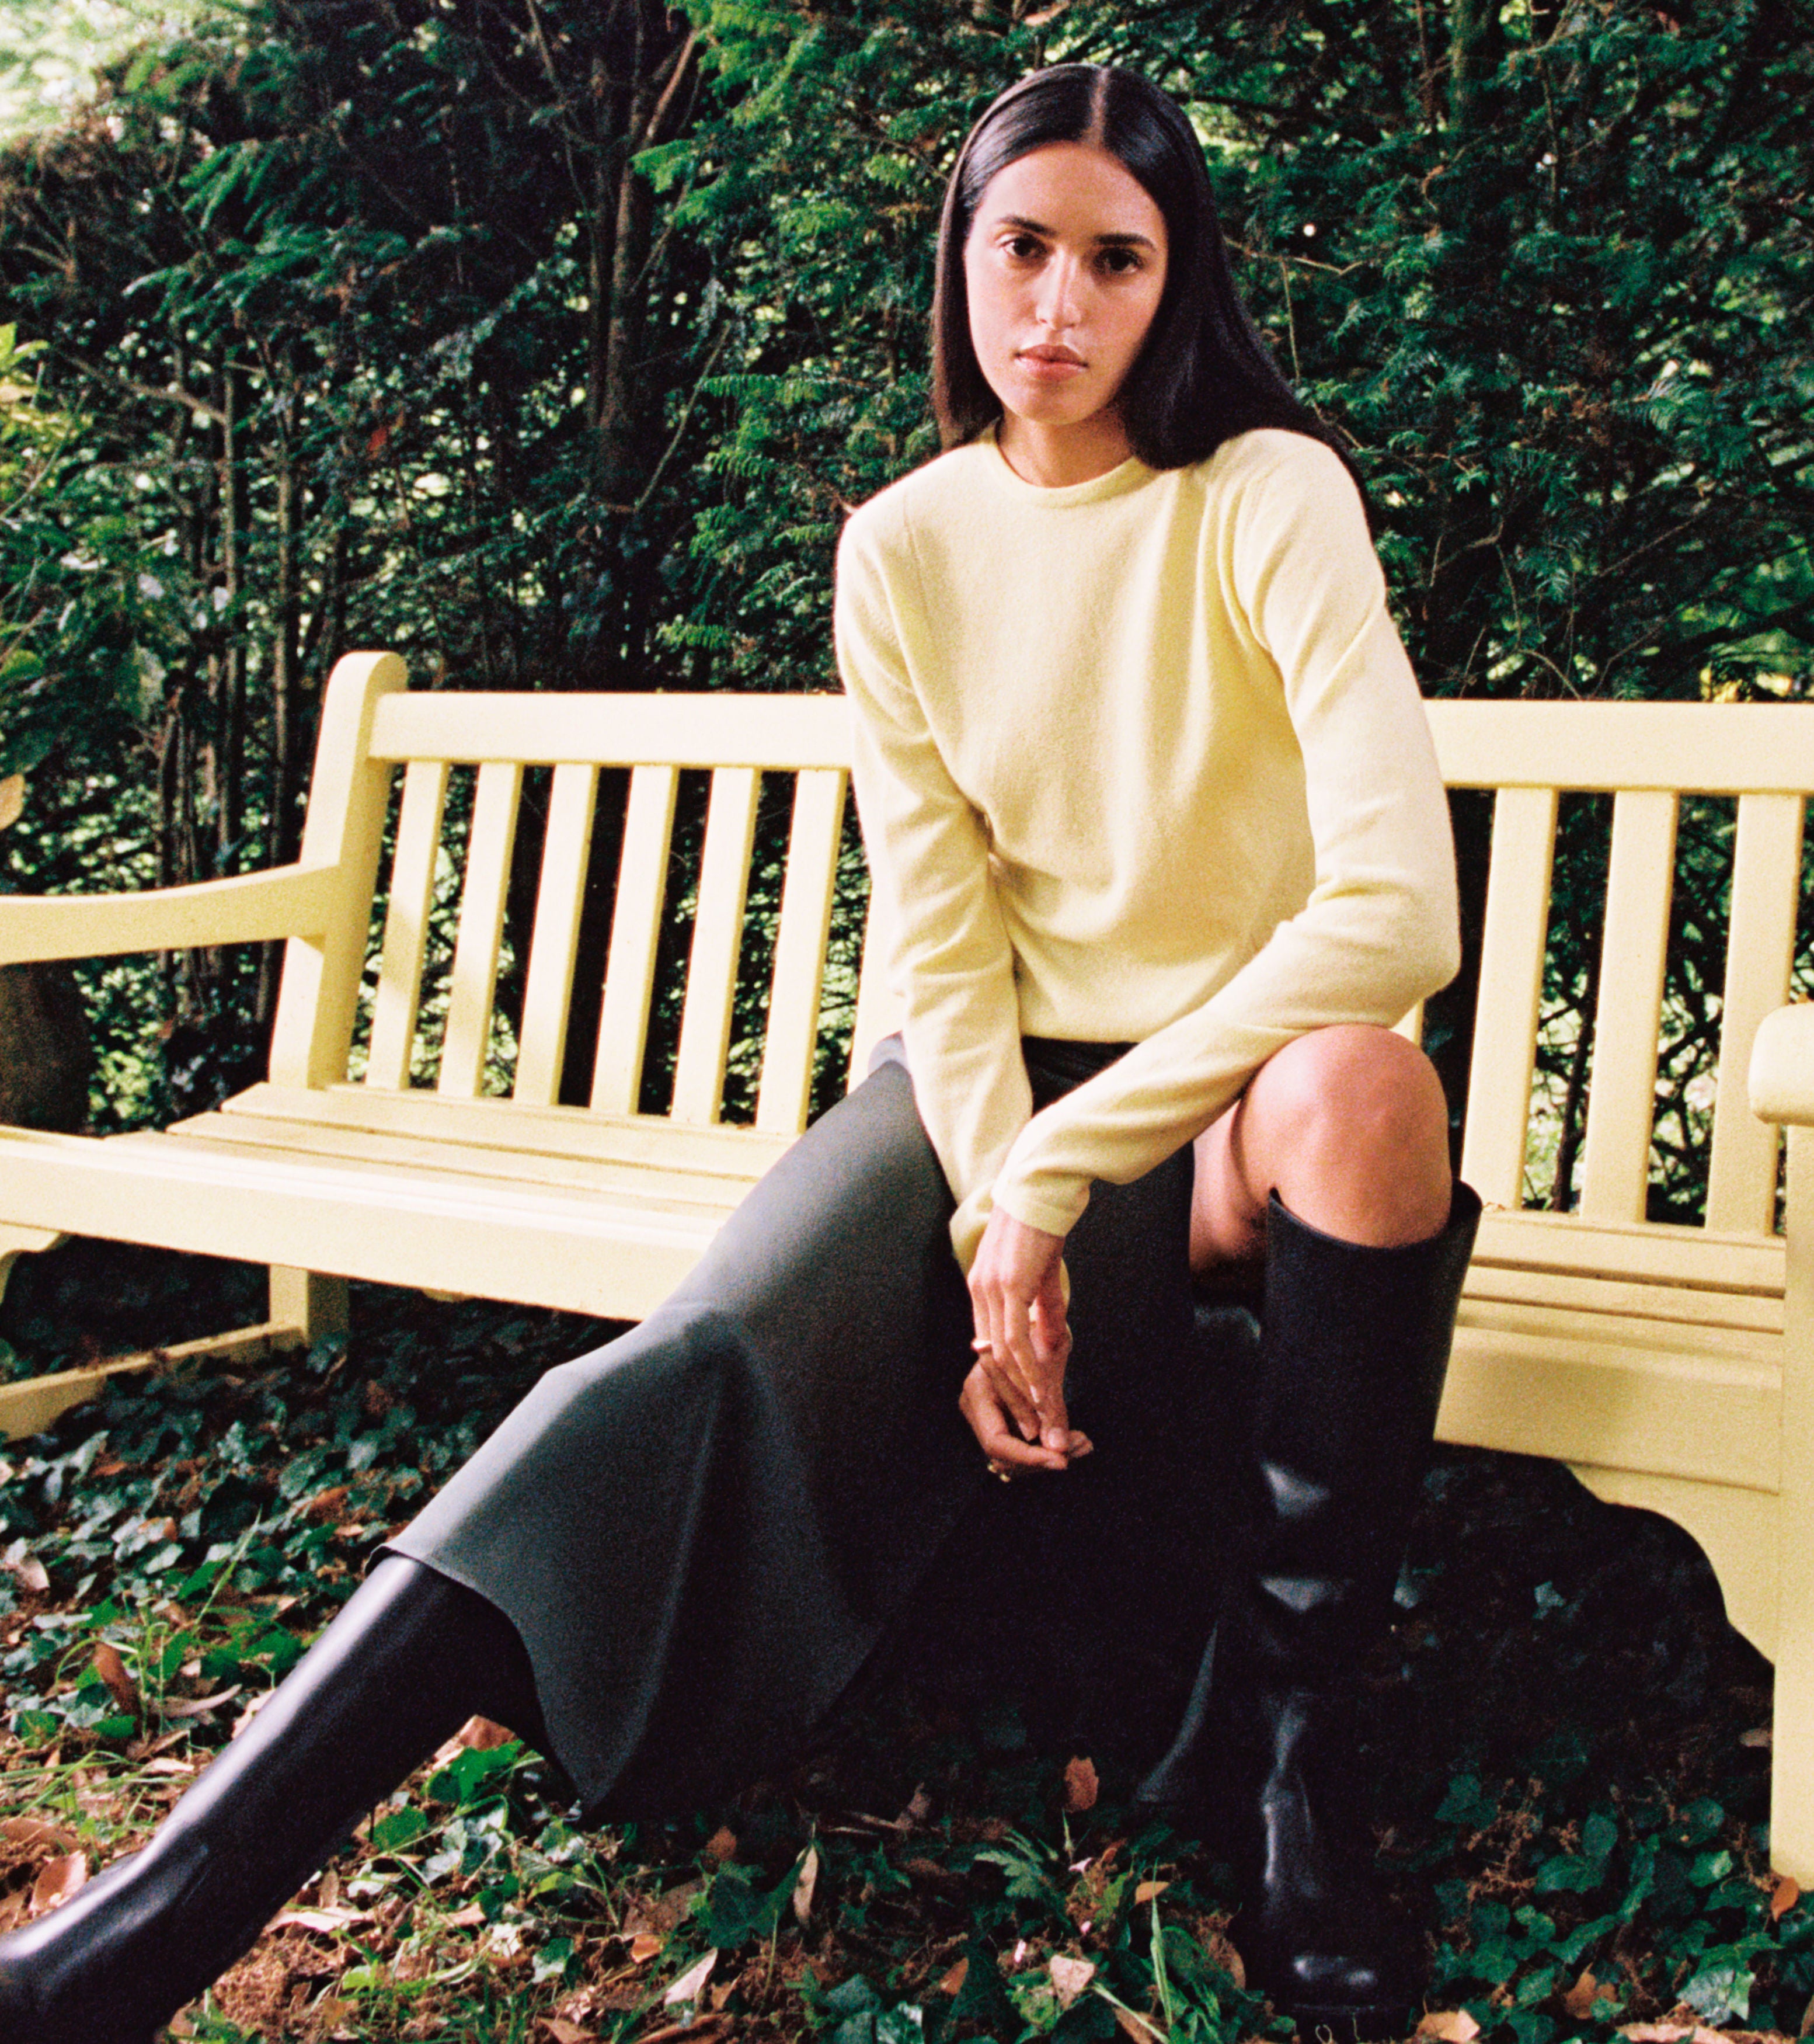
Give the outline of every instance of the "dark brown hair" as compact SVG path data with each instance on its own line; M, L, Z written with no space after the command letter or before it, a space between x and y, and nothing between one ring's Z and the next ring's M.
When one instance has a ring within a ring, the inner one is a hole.
M1180 107L1140 75L1116 67L1063 63L1029 74L995 99L967 136L947 186L941 222L933 313L933 404L945 448L967 442L1000 417L1003 408L980 371L971 340L963 257L965 244L986 185L1006 165L1046 144L1080 140L1108 150L1153 198L1165 221L1168 245L1166 282L1150 332L1119 394L1118 405L1133 451L1153 468L1178 468L1204 459L1229 436L1257 426L1281 427L1310 436L1348 455L1293 392L1241 301L1232 273L1201 148Z

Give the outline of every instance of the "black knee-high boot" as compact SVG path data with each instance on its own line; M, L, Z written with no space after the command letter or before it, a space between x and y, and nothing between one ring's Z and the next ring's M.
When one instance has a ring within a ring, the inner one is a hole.
M0 1941L0 2044L148 2044L154 2031L250 1948L268 1919L315 1873L360 1819L475 1712L497 1718L539 1744L543 1738L525 1653L510 1622L485 1598L412 1560L385 1556L243 1733L203 1773L143 1850L112 1866L56 1911Z
M1458 1184L1446 1228L1427 1242L1385 1250L1346 1243L1306 1225L1273 1197L1269 1211L1264 1308L1254 1392L1245 1500L1233 1565L1183 1725L1169 1754L1141 1786L1141 1799L1211 1836L1233 1862L1244 1901L1233 1933L1251 1978L1309 2036L1325 2027L1339 2038L1398 2036L1421 1988L1416 1946L1384 1908L1366 1831L1353 1812L1357 1665L1389 1619L1411 1505L1436 1424L1459 1297L1481 1210L1472 1189Z

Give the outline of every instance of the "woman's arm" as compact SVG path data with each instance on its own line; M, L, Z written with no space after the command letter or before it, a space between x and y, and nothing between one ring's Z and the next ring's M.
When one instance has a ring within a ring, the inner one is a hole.
M834 623L839 669L853 708L853 774L872 883L891 933L888 971L903 1002L903 1035L919 1111L959 1208L990 1184L1033 1111L1022 1055L1013 955L990 874L984 823L948 772L911 683L908 649L930 632L904 532L863 513L848 524L839 549ZM953 1225L954 1247L967 1270L981 1231Z
M1336 456L1295 436L1287 456L1258 471L1233 509L1229 580L1241 622L1277 668L1302 756L1316 875L1309 900L1210 1000L1149 1037L1109 1069L1033 1119L1016 1139L992 1187L995 1204L1049 1235L1066 1235L1085 1204L1091 1179L1128 1182L1188 1142L1231 1103L1259 1066L1294 1038L1339 1022L1390 1024L1452 978L1459 960L1453 855L1446 802L1421 697L1385 604L1385 588L1357 493Z

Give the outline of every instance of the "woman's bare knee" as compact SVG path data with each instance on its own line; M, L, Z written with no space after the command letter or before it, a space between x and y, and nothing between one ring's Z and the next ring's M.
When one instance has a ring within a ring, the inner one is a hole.
M1285 1047L1256 1075L1242 1101L1233 1145L1242 1179L1279 1195L1302 1220L1347 1239L1387 1247L1425 1239L1447 1221L1451 1195L1447 1107L1434 1067L1417 1047L1392 1032L1367 1025L1345 1025L1311 1033Z

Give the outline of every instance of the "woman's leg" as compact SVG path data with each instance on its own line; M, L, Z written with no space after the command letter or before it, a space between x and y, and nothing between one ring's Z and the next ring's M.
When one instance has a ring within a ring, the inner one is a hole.
M495 1717L528 1738L539 1730L526 1657L510 1623L481 1597L412 1561L385 1556L251 1722L202 1774L144 1850L114 1865L59 1909L0 1942L0 2034L8 2044L145 2044L155 2027L202 1990L249 1947L269 1917L319 1868L354 1825L472 1714Z
M1352 1812L1356 1666L1389 1618L1410 1503L1435 1423L1455 1309L1480 1208L1471 1190L1451 1184L1441 1092L1421 1055L1386 1032L1351 1029L1304 1039L1264 1070L1199 1153L1193 1252L1250 1254L1257 1235L1265 1248L1264 1296L1237 1554L1184 1727L1143 1794L1214 1829L1241 1875L1244 1907L1234 1932L1253 1978L1308 2033L1323 2026L1349 2037L1399 2034L1419 1987L1413 1946L1383 1908L1365 1835Z
M40 1921L0 1941L0 2039L6 2044L146 2044L153 2029L231 1963L361 1817L474 1712L501 1720L557 1758L594 1806L616 1787L645 1805L684 1804L796 1738L837 1696L981 1473L980 1458L962 1453L954 1396L966 1364L960 1281L945 1235L950 1197L915 1115L904 1069L887 1066L815 1126L734 1215L688 1283L646 1324L596 1354L550 1372L393 1547L238 1740L199 1779L147 1847Z

